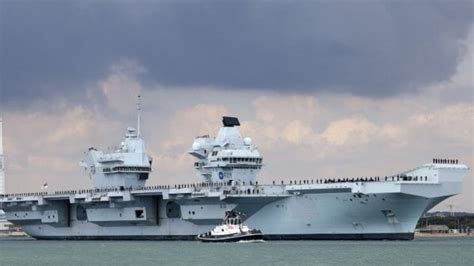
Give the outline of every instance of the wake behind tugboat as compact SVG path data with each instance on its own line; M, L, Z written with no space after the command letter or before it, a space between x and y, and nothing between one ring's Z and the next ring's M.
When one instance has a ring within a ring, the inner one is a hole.
M263 234L260 230L256 229L251 229L247 226L242 223L241 214L236 211L226 211L223 225L218 225L212 230L206 233L198 235L197 239L203 242L250 242L263 241Z
M263 243L266 241L262 239L258 239L256 240L241 240L236 243Z

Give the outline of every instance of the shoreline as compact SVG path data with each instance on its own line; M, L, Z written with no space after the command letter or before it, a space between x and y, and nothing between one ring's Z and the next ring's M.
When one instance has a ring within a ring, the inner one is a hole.
M425 233L421 233L415 232L415 239L418 238L437 238L456 237L469 238L474 237L474 233L469 235L465 233L439 233L435 234Z
M433 234L419 233L415 233L414 238L413 240L427 238L474 238L474 234L472 234L468 235L464 233L462 234L454 234L450 233L444 234ZM30 239L35 240L37 239L31 237L26 234L0 234L0 239ZM322 240L302 240L305 241L324 241ZM376 241L386 241L384 240L373 240ZM339 240L342 241L348 241L346 240ZM353 241L357 241L359 240L355 240ZM271 241L272 242L276 240Z

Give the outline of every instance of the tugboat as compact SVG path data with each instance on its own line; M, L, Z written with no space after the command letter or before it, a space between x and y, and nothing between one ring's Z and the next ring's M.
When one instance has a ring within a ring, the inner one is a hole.
M263 234L260 230L256 229L249 229L249 227L243 224L241 218L241 213L236 211L226 211L224 220L223 224L217 226L212 230L203 234L198 235L197 239L203 242L231 242L248 241L252 241L263 240Z

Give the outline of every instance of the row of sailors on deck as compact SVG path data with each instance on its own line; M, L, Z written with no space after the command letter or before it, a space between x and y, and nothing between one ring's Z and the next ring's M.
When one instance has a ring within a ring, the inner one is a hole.
M359 182L379 182L381 181L380 177L376 177L350 178L341 178L335 179L335 178L312 180L308 180L290 181L289 183L290 185L313 184L319 184L336 183ZM387 181L401 181L399 180L406 181L427 181L428 177L426 176L414 176L398 175L396 176L385 176L384 180ZM284 181L281 181L282 186L284 183ZM275 184L275 181L272 182Z
M104 188L58 191L53 192L54 195L73 194L78 194L119 191L145 190L168 189L173 187L169 185L159 185L155 186L149 186L136 188L128 187L120 187ZM289 181L289 185L315 184L319 184L353 182L380 182L382 178L378 177L352 178L325 179L309 180ZM231 183L219 182L213 183L180 184L173 185L175 189L190 188L215 187L219 187L228 185L232 185ZM384 181L428 181L428 176L414 176L398 175L396 176L385 176ZM44 190L43 192L21 193L16 193L0 195L0 198L6 197L35 196L52 195ZM251 180L248 185L252 185L258 186L258 181L252 182ZM243 181L242 184L234 183L234 185L247 185ZM281 181L281 185L285 185L285 181ZM273 185L276 185L275 181L273 181Z
M295 185L300 184L298 185L305 184L321 184L334 183L355 182L376 182L380 181L380 177L372 177L368 178L342 178L334 179L336 178L323 179L311 180L307 180L291 181L291 179L289 185ZM281 184L284 184L283 180Z
M433 160L433 164L458 164L458 159L438 159L434 158Z

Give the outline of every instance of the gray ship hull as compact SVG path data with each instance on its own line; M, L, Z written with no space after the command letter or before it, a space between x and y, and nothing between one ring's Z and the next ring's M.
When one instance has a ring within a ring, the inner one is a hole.
M8 220L23 227L25 232L36 239L135 240L195 240L196 235L209 231L221 222L226 210L236 210L245 214L244 221L249 227L260 229L267 240L408 240L413 239L415 228L418 220L424 213L443 200L461 191L462 179L468 167L436 167L426 165L406 173L425 177L405 180L385 180L378 182L348 182L320 183L305 181L297 185L267 185L227 186L222 184L208 185L187 185L176 188L150 187L129 191L104 190L84 191L43 195L10 195L0 200L0 205L5 211Z
M445 198L429 200L419 197L396 194L373 194L360 198L350 193L331 193L327 194L306 194L302 196L292 196L274 201L262 207L244 222L251 227L260 228L265 234L265 239L270 240L393 240L408 240L413 239L413 234L417 221L428 207L435 204ZM23 225L23 229L30 235L38 239L131 240L194 240L196 235L209 230L221 221L217 219L199 219L204 217L195 217L197 219L167 218L166 207L170 201L145 196L141 200L141 204L132 206L142 207L153 201L159 201L159 211L157 223L153 225L141 224L137 222L93 222L77 220L77 209L84 205L72 204L69 208L69 226L57 226L42 224ZM211 202L201 201L202 205L193 204L191 208L197 210L214 206ZM240 199L236 198L231 201L236 203L238 209L250 209L259 205L247 204L239 206ZM218 207L233 207L234 203L221 202ZM391 210L393 217L388 217L384 210ZM185 202L181 202L180 208L190 207ZM260 199L253 199L255 203ZM121 210L117 207L112 210Z

